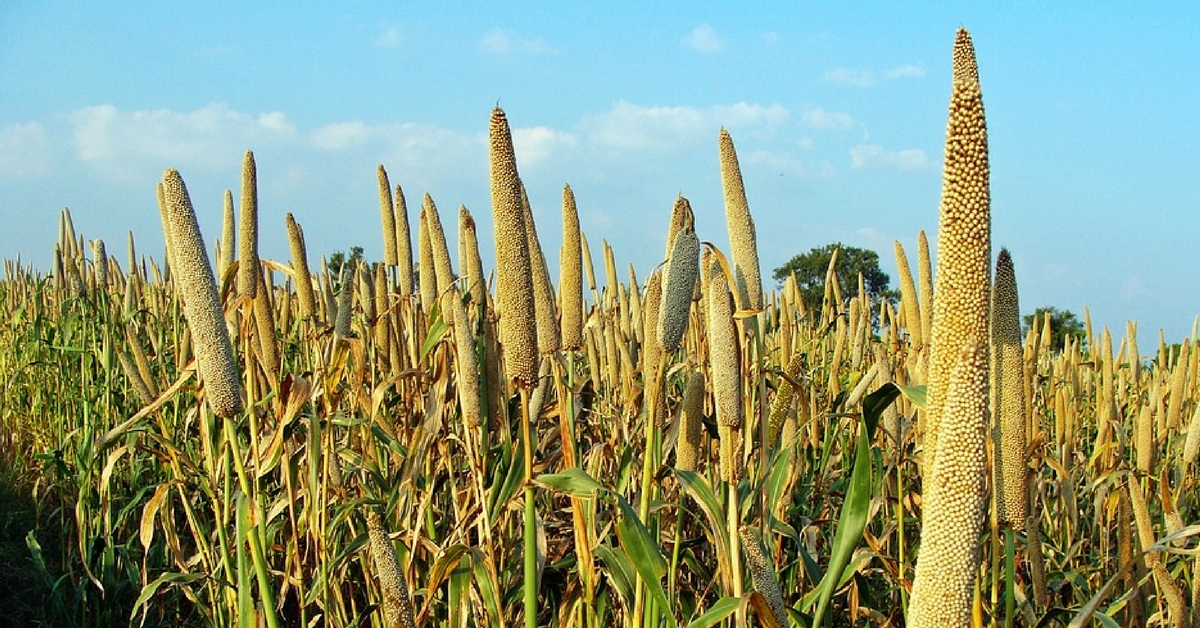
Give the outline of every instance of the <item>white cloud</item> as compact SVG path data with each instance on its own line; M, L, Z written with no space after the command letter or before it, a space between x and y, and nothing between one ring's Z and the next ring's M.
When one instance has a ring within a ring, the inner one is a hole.
M164 109L123 112L110 105L102 105L78 109L67 116L73 130L75 155L80 160L119 175L150 171L168 166L219 169L225 166L231 158L236 160L246 148L261 143L273 143L295 141L296 132L283 113L273 112L257 116L232 110L226 104L214 103L184 114Z
M688 36L684 39L684 43L694 50L704 53L714 53L719 51L723 48L724 42L710 25L706 24L702 24L691 31Z
M0 128L0 177L40 177L48 172L50 160L50 146L43 127L38 123L33 122L24 124L13 124Z
M712 107L712 115L718 119L723 126L734 127L753 126L757 125L776 126L785 122L789 115L787 109L777 104L766 106L741 102L726 106L720 105Z
M925 76L926 72L925 68L910 64L904 64L888 70L884 75L886 79L915 78L921 78Z
M750 166L759 166L761 170L773 176L787 176L803 179L827 179L833 176L835 172L831 164L824 162L812 164L806 162L794 153L787 151L757 149L744 154L739 153L739 162Z
M819 107L811 107L803 112L801 116L801 124L806 127L821 130L844 130L852 128L855 124L853 117L848 114L840 112L831 112Z
M479 43L480 48L487 53L501 56L505 55L518 54L537 55L551 53L555 51L540 39L528 39L522 38L513 33L501 28L493 28L485 33Z
M869 87L875 79L870 71L858 70L847 68L835 68L825 72L824 77L826 81L862 88Z
M679 106L673 107L636 105L622 99L607 112L587 118L584 123L590 142L605 148L624 150L639 150L676 146L685 141L694 141L706 130L711 130L715 138L716 128L706 118L705 113L694 107Z
M1122 298L1126 301L1135 301L1146 295L1148 292L1146 288L1144 279L1140 276L1133 276L1126 280L1123 285L1121 291Z
M852 169L875 169L909 171L921 170L931 168L933 164L922 149L906 149L895 151L887 151L881 145L865 143L854 146L849 149Z
M330 124L316 129L311 132L311 138L316 148L324 150L343 150L360 147L367 143L372 137L372 130L364 123L357 121Z
M401 41L401 35L399 31L396 27L388 27L375 37L373 42L375 46L386 48L392 48L398 46Z
M527 168L536 167L554 157L559 157L564 153L574 150L578 145L578 138L572 134L560 131L544 126L512 129L512 138L519 166Z

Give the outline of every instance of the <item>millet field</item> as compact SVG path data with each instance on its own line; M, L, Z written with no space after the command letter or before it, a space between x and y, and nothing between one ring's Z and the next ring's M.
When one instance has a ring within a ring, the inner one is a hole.
M308 255L300 216L286 215L286 224L259 223L255 155L245 152L240 193L226 192L222 234L201 234L194 206L180 171L165 170L157 191L166 243L163 259L138 254L130 233L127 258L76 231L64 209L51 270L5 261L0 295L0 553L0 624L39 626L634 627L787 626L1200 626L1200 459L1200 345L1197 338L1140 351L1135 329L1091 329L1058 345L1048 317L1021 331L1018 268L992 238L987 134L978 68L966 29L954 41L938 233L895 243L900 299L838 283L833 256L820 303L806 303L793 276L777 290L764 289L754 229L733 140L723 129L717 138L728 233L698 234L687 198L664 199L660 219L670 227L660 266L634 271L598 235L581 233L574 192L562 189L563 243L540 241L504 110L492 109L489 130L493 234L479 233L467 208L446 214L427 193L417 213L382 165L378 172L383 260ZM260 259L260 229L287 229L291 259ZM480 238L494 238L496 268L483 267Z

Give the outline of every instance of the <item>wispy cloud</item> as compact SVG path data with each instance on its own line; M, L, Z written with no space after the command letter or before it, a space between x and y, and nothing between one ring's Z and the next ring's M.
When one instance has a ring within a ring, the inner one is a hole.
M911 64L904 64L886 71L884 74L885 78L890 79L915 78L922 78L926 75L926 71L924 67Z
M50 146L44 129L40 123L32 122L24 124L13 124L0 128L0 178L37 177L44 176L48 170L50 161Z
M826 71L823 78L828 82L860 88L867 88L873 86L877 79L876 71L839 67ZM881 72L880 76L887 80L918 78L923 78L927 72L923 67L911 64L903 64Z
M840 112L832 112L819 107L810 107L801 114L801 122L804 127L820 130L846 130L852 128L855 124L853 117L848 114Z
M693 29L685 39L684 43L694 50L703 53L713 53L718 52L723 49L724 43L722 39L710 25L703 24Z
M894 151L885 150L882 145L870 143L863 143L850 148L851 167L855 169L870 169L912 171L922 170L930 168L934 165L922 149L905 149Z
M160 168L165 164L215 169L223 167L231 155L237 155L248 146L261 142L295 141L296 129L280 111L254 115L236 111L221 103L214 103L190 112L182 113L163 109L123 112L111 105L102 105L78 109L69 115L75 154L78 159L119 175Z
M378 34L373 41L374 46L385 48L393 48L398 46L401 42L401 34L398 28L394 27L388 27Z
M516 54L535 55L548 54L556 52L541 39L531 39L523 38L511 32L501 28L493 28L485 33L479 43L479 47L486 53L499 56Z
M871 72L867 71L840 67L825 71L824 78L826 81L855 87L864 88L871 86L874 82L874 78Z
M561 131L545 126L512 129L514 150L519 156L521 166L525 168L535 168L546 162L569 155L579 146L579 140L575 135L568 132Z

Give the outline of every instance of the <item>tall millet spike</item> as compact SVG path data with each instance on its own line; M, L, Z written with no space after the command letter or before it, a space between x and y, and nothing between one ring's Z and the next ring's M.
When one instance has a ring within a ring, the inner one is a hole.
M524 223L519 178L509 125L504 112L497 106L492 110L489 132L491 187L497 272L497 286L496 297L500 312L500 330L506 368L509 376L522 387L531 388L536 385L538 372L538 358L534 295L530 254Z
M306 245L303 232L300 225L296 222L291 212L288 212L285 217L292 259L292 265L300 305L301 317L306 320L312 320L316 315L317 309L312 282L312 278L307 259Z
M934 286L930 250L927 237L924 230L920 230L918 234L918 272L920 323L926 348L922 353L923 366L928 364L928 345L932 333L933 297Z
M377 170L377 174L380 204L381 221L384 249L384 263L388 266L394 266L398 265L397 244L397 232L394 202L386 169L380 163Z
M193 206L182 178L176 170L171 169L164 173L162 184L165 208L170 230L177 279L197 359L200 378L204 385L209 406L218 417L231 418L243 410L240 380L214 277Z
M773 564L764 553L762 547L750 526L742 525L738 531L745 553L746 559L755 589L765 598L776 620L780 626L787 626L789 623L780 585L777 578Z
M735 485L740 477L741 468L740 459L737 455L739 431L743 416L743 407L740 362L741 353L737 330L734 320L734 304L725 275L715 261L709 268L707 327L710 354L711 374L721 451L721 475L728 482Z
M427 316L431 311L438 294L437 285L437 276L430 234L428 212L424 206L420 212L418 228L418 278L420 302Z
M982 530L986 501L986 440L983 426L987 416L988 382L987 350L984 344L972 343L962 347L952 375L951 386L944 407L942 436L944 446L935 461L932 477L926 475L926 492L922 526L922 538L909 610L908 625L917 628L969 626L975 579L980 561L979 538Z
M924 342L919 300L915 284L905 252L900 242L897 239L894 243L894 249L898 268L901 291L901 305L903 309L905 325L910 337L911 348L914 353L922 349Z
M381 518L373 511L368 510L366 514L367 525L376 577L379 579L381 591L383 595L382 606L385 624L389 628L415 628L415 623L409 591L393 544L382 524Z
M561 312L560 330L562 347L568 351L578 350L582 344L583 311L582 260L579 220L575 197L569 185L564 185L562 196L563 228L563 243L560 253L560 277L559 296Z
M222 281L227 271L234 263L236 256L236 235L235 212L232 191L227 189L224 195L223 226L221 242L221 253L218 263L218 270L217 277L218 281Z
M460 271L466 278L467 283L466 288L470 295L474 308L487 302L487 285L478 246L478 239L475 222L471 214L465 206L460 205L459 212L459 239L458 243Z
M238 293L249 298L256 297L259 281L260 265L258 251L258 202L256 164L252 151L247 150L244 158L242 174L240 236Z
M397 183L394 195L395 221L399 288L399 294L403 296L412 294L414 289L413 260L411 234L406 201L402 188Z
M693 371L687 380L680 408L678 438L676 446L676 463L675 468L687 471L696 471L704 459L705 452L702 420L705 389L705 379L702 371Z
M548 268L537 234L536 227L527 193L522 182L520 186L523 219L530 257L534 291L538 348L540 353L547 354L557 351L561 345L559 322L555 294Z
M952 370L960 348L971 342L984 342L989 336L988 330L991 257L990 236L990 203L987 137L983 103L978 80L958 79L958 69L953 83L943 163L943 184L940 207L939 233L928 372L928 405L924 452L923 472L928 478L938 452L939 427ZM958 60L958 55L973 49L961 41L970 37L965 29L959 29L955 46L955 68L974 66L974 61ZM973 77L971 72L961 71L964 76Z
M737 156L729 133L722 127L719 138L720 170L726 211L727 227L729 232L734 279L739 297L738 307L748 309L763 309L762 288L754 223L749 209Z
M999 523L1008 525L1019 532L1024 530L1027 513L1026 471L1027 467L1026 450L1027 443L1024 389L1024 356L1020 323L1017 286L1011 257L1006 249L1001 249L997 259L992 300L991 401L991 415L994 450L993 483Z
M659 345L664 352L671 353L677 350L688 325L690 309L695 285L699 277L699 241L691 225L685 225L677 232L669 257L662 290L662 302L655 332Z
M424 196L422 213L425 218L430 247L436 279L437 295L445 294L449 289L454 279L447 243L437 207L431 196L427 192Z

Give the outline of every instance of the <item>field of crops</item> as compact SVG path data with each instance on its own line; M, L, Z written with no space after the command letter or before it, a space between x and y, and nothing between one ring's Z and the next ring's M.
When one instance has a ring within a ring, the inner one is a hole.
M1196 337L1141 353L1135 330L1096 329L1056 347L1048 318L1022 333L1017 288L1021 271L991 242L987 135L974 51L965 29L955 41L935 269L924 232L895 245L902 298L895 303L837 283L832 262L822 303L804 303L794 278L764 291L751 216L732 138L723 129L718 137L728 234L697 234L687 198L666 199L660 219L670 225L660 267L627 271L608 242L581 234L573 191L562 190L562 247L539 240L503 110L492 110L489 136L496 268L484 269L472 214L458 210L456 260L452 260L442 213L425 194L414 235L403 190L378 168L384 260L311 258L298 216L259 224L254 155L246 152L239 198L226 194L223 233L201 235L182 174L167 169L158 189L167 259L138 254L130 234L127 259L76 232L65 209L51 271L6 261L0 291L0 569L0 624L76 626L732 626L1200 626L1200 490L1195 479L1200 438L1200 350ZM259 229L287 229L291 259L259 259Z

